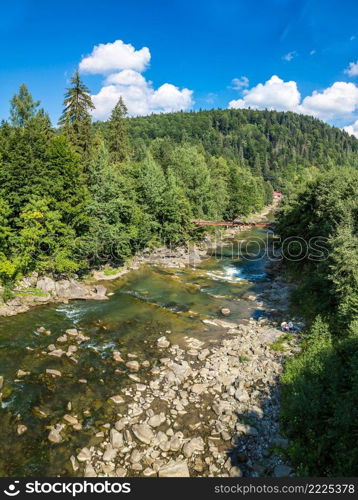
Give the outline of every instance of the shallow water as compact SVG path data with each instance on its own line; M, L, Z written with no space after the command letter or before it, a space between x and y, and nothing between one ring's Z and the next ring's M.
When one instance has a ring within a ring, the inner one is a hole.
M121 373L112 358L114 348L124 354L135 353L140 360L150 360L151 366L160 354L152 346L155 339L164 334L173 342L183 344L185 336L195 337L208 342L219 340L223 334L222 328L202 323L203 319L221 318L220 309L227 306L231 311L229 321L237 322L264 314L248 296L264 290L269 281L264 269L266 262L264 249L256 240L265 236L265 231L253 230L239 236L248 240L241 248L238 243L217 250L196 268L174 269L146 266L106 285L113 294L108 301L95 301L73 302L67 305L52 305L40 307L12 318L0 318L0 373L5 379L2 407L0 411L0 476L38 476L74 475L68 460L80 447L97 442L93 430L114 419L117 409L107 400L129 382L125 369ZM77 328L91 339L78 346L77 365L66 357L57 358L44 354L48 345L54 343L59 335L69 328ZM50 425L60 422L65 413L77 414L84 429L70 432L63 443L54 445L47 440ZM47 367L60 370L63 377L54 379L45 374ZM20 422L29 428L23 435L17 436L16 429ZM32 374L16 380L17 369L28 370ZM42 326L52 332L50 336L39 335L36 330ZM39 418L37 408L49 416ZM73 410L69 412L66 407L71 400ZM80 383L78 379L86 379L86 384Z

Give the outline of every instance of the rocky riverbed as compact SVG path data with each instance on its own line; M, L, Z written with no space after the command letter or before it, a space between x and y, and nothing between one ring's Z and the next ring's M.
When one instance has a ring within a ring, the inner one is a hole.
M169 261L160 251L156 257L158 266L141 266L147 256L139 257L138 269L110 285L107 301L82 301L72 305L48 306L14 318L7 318L0 329L3 370L0 379L3 425L0 431L3 448L0 454L0 470L9 475L29 475L96 476L282 476L295 474L284 457L288 442L279 432L279 379L285 359L300 350L298 336L281 332L278 326L287 316L287 299L291 285L284 281L275 262L269 265L261 250L259 258L252 261L250 257L264 231L253 230L244 235L249 244L244 248L226 247L204 260L204 248L197 268L177 266L177 253L172 256L176 264L160 266ZM230 238L243 242L238 230L230 230Z
M207 345L195 338L185 337L185 348L170 344L165 336L158 338L154 347L160 352L159 363L153 366L148 360L143 361L135 352L125 356L115 349L112 354L119 371L125 371L131 383L109 399L117 409L116 419L105 423L93 431L93 438L70 459L74 474L87 476L157 476L161 477L184 476L277 476L288 476L294 473L283 457L288 441L279 434L279 379L284 359L299 350L296 336L288 337L265 319L238 325L226 321L226 334L221 341ZM67 415L50 430L48 440L58 444L81 423L81 415L71 413L70 401ZM61 376L54 372L53 377Z

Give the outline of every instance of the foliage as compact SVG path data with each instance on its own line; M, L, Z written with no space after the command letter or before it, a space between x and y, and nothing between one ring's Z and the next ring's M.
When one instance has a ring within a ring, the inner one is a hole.
M308 241L312 238L322 237L326 238L326 251L322 259L310 258L303 248L296 262L287 262L288 267L301 282L293 297L301 310L312 323L300 355L287 363L283 377L282 414L285 429L292 442L290 456L302 475L319 476L355 476L358 472L358 449L356 438L358 434L358 229L358 172L352 169L339 169L319 175L303 190L286 203L280 216L279 229L283 238L301 238Z
M71 79L72 87L68 88L64 100L64 109L59 121L59 125L63 127L64 133L67 137L78 153L89 153L92 137L90 112L94 107L90 95L89 90L84 84L81 79L78 70Z
M10 102L10 118L11 122L14 127L21 127L25 125L32 116L34 116L37 109L41 101L34 101L31 94L29 92L27 86L23 83L19 89L19 93L13 96Z

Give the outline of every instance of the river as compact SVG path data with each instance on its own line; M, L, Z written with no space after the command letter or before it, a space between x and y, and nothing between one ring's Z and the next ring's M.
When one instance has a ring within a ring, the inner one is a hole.
M226 334L223 328L202 322L206 320L224 319L220 312L221 308L230 308L231 314L228 321L242 322L264 315L266 311L252 298L269 286L270 279L265 272L266 259L264 245L257 240L265 241L265 230L254 229L245 233L238 233L235 244L219 248L196 268L165 269L161 267L145 266L105 285L111 294L108 301L86 301L37 307L26 313L0 320L0 373L4 378L3 399L1 405L0 450L0 475L5 476L73 476L69 458L89 442L95 442L94 429L115 419L115 410L107 399L131 381L124 370L120 370L112 357L113 350L119 350L123 356L133 352L141 360L148 360L154 365L159 355L152 342L163 334L172 342L182 345L187 335L212 344ZM65 356L58 358L48 355L48 347L69 328L78 328L88 339L80 344L73 360ZM67 413L69 401L73 413L81 416L82 429L72 433L64 442L54 445L47 440L49 429ZM61 371L62 377L53 378L45 373L48 368ZM16 433L19 423L28 428L21 436ZM41 326L52 333L44 336L36 330ZM20 377L16 376L19 369L31 374ZM240 248L239 239L248 242Z

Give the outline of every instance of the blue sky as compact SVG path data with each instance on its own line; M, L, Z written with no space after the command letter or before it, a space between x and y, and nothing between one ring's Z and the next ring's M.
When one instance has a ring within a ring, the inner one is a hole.
M38 0L19 0L0 4L1 63L0 74L0 118L8 118L8 101L22 82L26 83L36 99L40 99L55 123L61 111L64 89L68 84L69 77L79 65L85 81L92 91L97 108L95 118L104 119L118 96L123 94L132 115L181 109L194 109L218 107L249 107L292 110L313 115L339 126L351 126L350 132L355 134L354 124L358 117L358 2L354 0L169 0L104 0L100 2L77 0L57 2Z

